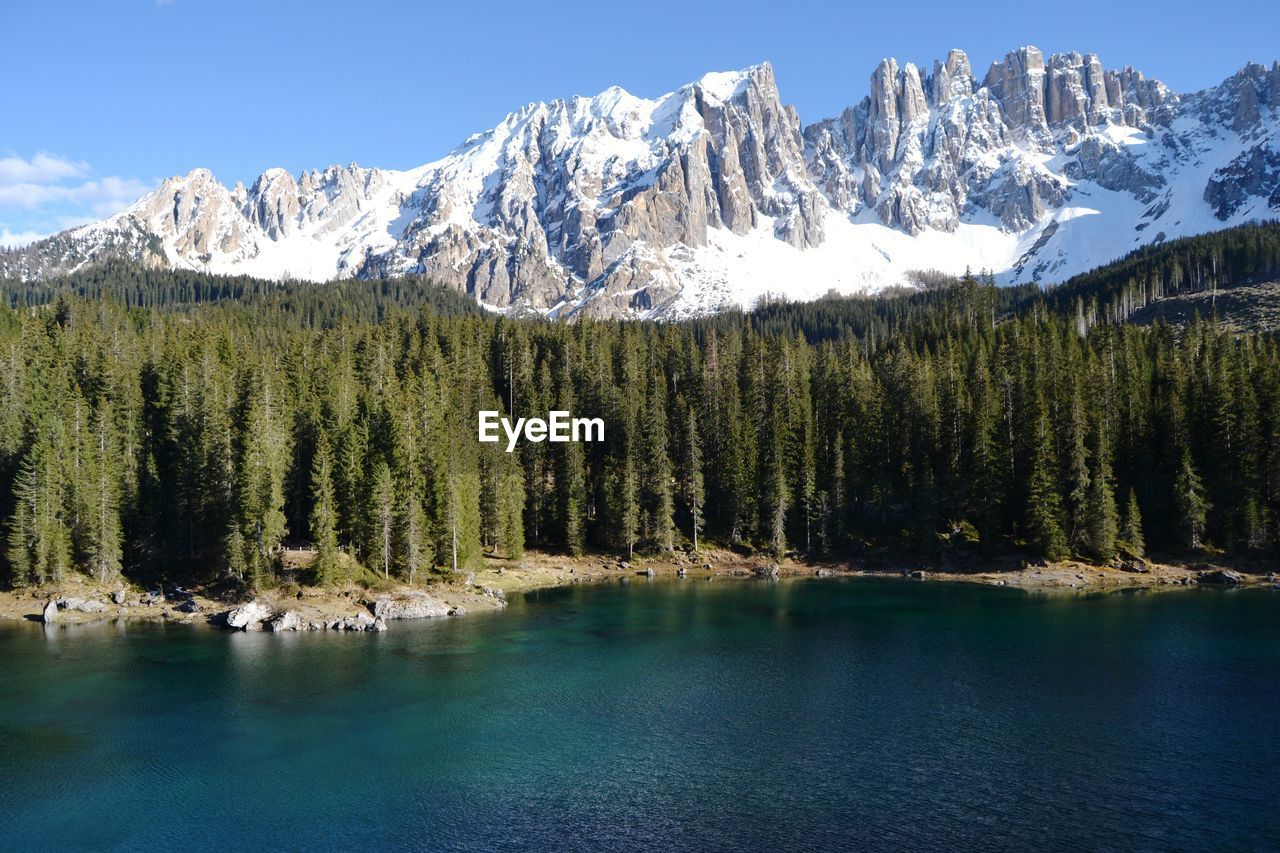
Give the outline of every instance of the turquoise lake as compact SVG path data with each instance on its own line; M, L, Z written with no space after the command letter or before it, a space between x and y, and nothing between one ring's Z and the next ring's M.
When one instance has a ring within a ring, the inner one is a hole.
M201 628L142 624L45 629L35 623L0 627L0 846L4 849L647 849L1279 849L1280 841L1280 592L1203 590L1079 597L1042 596L1001 588L879 579L814 580L777 583L717 581L570 587L517 597L506 611L432 623L396 623L382 635L236 634Z

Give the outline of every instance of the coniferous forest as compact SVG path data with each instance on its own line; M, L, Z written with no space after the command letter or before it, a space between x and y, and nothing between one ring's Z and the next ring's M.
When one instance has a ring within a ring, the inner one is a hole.
M0 515L3 520L3 576L19 587L82 573L104 580L234 576L256 586L270 583L285 543L315 547L314 582L341 582L353 559L372 572L408 581L475 566L486 552L516 558L524 548L628 554L717 545L830 559L855 558L874 548L937 558L958 552L1111 561L1121 554L1270 551L1280 539L1280 351L1270 335L1228 333L1209 318L1183 326L1127 324L1131 311L1164 294L1262 280L1280 268L1280 227L1253 226L1149 249L1059 288L1002 290L973 275L904 296L771 306L686 323L550 322L485 314L461 296L418 280L288 286L110 264L55 283L5 285L0 321ZM605 442L482 445L476 436L480 408L528 418L556 409L606 421Z

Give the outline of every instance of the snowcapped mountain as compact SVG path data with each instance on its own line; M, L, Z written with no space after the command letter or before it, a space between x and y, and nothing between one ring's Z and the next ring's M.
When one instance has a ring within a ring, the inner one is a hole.
M838 116L806 126L782 100L769 64L705 77L657 99L641 99L615 87L595 96L528 105L437 161L405 172L334 166L295 177L278 168L267 171L249 187L226 188L204 168L172 179L115 216L0 255L0 275L40 279L119 255L151 264L278 278L378 277L422 273L460 288L488 307L567 315L668 317L707 312L772 294L799 300L910 283L914 270L992 270L1001 282L1058 281L1148 243L1280 215L1280 67L1250 64L1215 88L1183 96L1129 68L1108 72L1093 54L1044 55L1027 46L994 63L980 82L962 51L953 51L929 73L885 59L871 75L870 94Z

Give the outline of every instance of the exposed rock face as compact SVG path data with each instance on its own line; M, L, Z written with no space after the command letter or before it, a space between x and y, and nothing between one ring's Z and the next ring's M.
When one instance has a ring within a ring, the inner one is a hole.
M811 171L835 208L855 213L863 206L874 209L882 222L916 235L928 229L952 232L975 208L991 213L1012 231L1028 228L1067 200L1072 180L1087 177L1111 189L1150 194L1164 179L1143 172L1109 136L1087 135L1099 127L1114 125L1143 129L1166 116L1157 116L1158 108L1174 98L1163 85L1129 69L1105 73L1097 56L1072 53L1045 57L1031 46L1011 53L991 66L981 86L976 85L966 54L953 49L944 62L935 63L933 76L923 85L913 64L899 70L893 60L885 60L871 77L871 96L836 119L817 123L806 129ZM1064 154L1084 143L1090 146L1068 161L1062 175L1043 166L1043 155Z
M1265 208L1280 209L1280 150L1260 143L1235 158L1226 166L1215 171L1206 185L1204 199L1213 209L1215 214L1220 220L1227 221L1245 205L1251 202Z
M1280 214L1280 67L1250 64L1214 89L1180 97L1134 69L1107 70L1097 56L1021 48L996 61L979 80L960 49L925 67L886 58L870 75L867 96L834 117L803 128L795 111L783 104L771 66L711 74L657 99L641 99L615 87L598 95L527 105L434 163L404 172L336 166L295 176L271 168L250 185L227 188L203 168L175 177L118 215L0 256L0 276L43 278L118 256L150 264L286 278L379 277L419 273L449 284L494 308L527 310L557 316L667 316L716 309L748 297L740 282L756 269L783 293L812 278L807 294L898 285L920 266L990 268L1006 281L1060 278L1123 254L1144 242Z

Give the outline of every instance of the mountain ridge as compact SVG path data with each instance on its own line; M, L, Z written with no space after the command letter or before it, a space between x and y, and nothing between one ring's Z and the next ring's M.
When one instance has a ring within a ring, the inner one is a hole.
M673 317L707 313L773 293L804 300L833 292L869 292L906 282L915 269L990 269L1002 283L1062 280L1148 243L1278 215L1280 208L1280 65L1248 64L1218 86L1182 96L1129 67L1108 71L1094 54L1043 54L1030 46L1009 53L977 80L963 51L953 50L929 72L886 58L870 76L870 93L835 117L807 124L783 102L770 63L710 74L655 99L640 98L614 86L597 95L527 104L435 161L403 171L340 165L294 175L269 168L250 187L221 185L206 168L172 178L117 215L0 255L0 275L35 280L115 257L153 264L283 279L380 278L421 273L454 286L488 308L565 315Z

